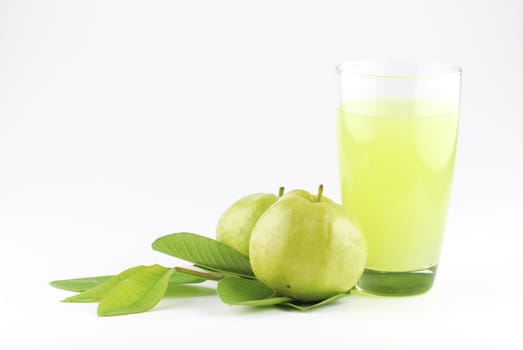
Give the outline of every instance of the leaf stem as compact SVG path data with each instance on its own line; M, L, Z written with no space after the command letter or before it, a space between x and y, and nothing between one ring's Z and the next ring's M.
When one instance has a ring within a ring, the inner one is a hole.
M204 278L210 280L218 281L223 279L224 277L223 275L216 273L198 271L185 268L176 266L174 268L176 271Z
M280 187L279 188L278 197L282 197L284 193L285 188L282 186Z
M323 184L320 184L318 190L318 192L316 200L318 202L320 202L322 197L323 191Z

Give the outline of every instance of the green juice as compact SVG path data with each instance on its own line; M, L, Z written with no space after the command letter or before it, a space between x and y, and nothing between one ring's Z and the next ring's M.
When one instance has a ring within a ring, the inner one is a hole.
M368 243L367 269L383 272L403 272L434 268L438 263L448 206L454 162L458 127L459 111L457 104L428 100L384 99L352 101L345 102L338 111L337 122L338 151L343 204L359 223Z

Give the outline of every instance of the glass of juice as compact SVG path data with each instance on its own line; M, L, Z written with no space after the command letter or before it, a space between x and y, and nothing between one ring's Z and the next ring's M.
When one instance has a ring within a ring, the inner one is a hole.
M357 286L362 291L378 295L412 295L427 292L432 286L436 273L443 237L451 188L459 121L461 69L454 65L433 63L384 62L345 62L337 67L339 86L339 103L337 113L337 135L339 166L343 205L359 224L367 241L368 253L366 269Z

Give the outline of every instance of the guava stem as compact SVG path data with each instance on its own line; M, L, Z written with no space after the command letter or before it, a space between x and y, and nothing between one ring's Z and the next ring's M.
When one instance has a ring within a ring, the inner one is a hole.
M284 193L285 189L282 185L281 187L279 187L278 197L282 197Z
M198 271L185 268L176 266L178 267L173 267L176 271L196 276L204 278L210 280L218 281L223 279L224 277L223 275L215 273Z
M316 200L318 202L320 202L322 197L323 191L323 184L320 184L318 190L318 192Z

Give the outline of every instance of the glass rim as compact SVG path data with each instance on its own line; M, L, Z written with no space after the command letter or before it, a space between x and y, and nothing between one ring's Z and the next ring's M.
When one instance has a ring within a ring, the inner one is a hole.
M455 77L461 77L462 69L459 65L447 63L439 62L423 61L419 62L415 61L397 61L375 60L358 60L354 61L346 61L341 63L336 66L336 71L337 75L342 76L342 75L363 78L386 79L435 79ZM372 68L381 67L382 69L387 66L393 66L395 65L409 66L412 69L416 67L422 70L430 71L432 73L402 74L396 74L378 73L372 72Z

